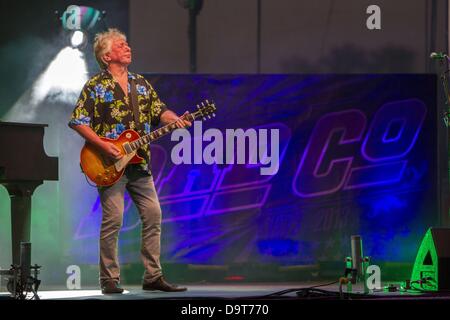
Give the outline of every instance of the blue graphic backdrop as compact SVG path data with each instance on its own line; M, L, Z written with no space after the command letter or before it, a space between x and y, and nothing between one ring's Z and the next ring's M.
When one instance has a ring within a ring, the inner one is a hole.
M426 229L438 222L437 182L436 77L430 75L146 75L163 101L179 114L194 110L196 104L205 99L213 99L218 107L217 117L203 123L203 129L218 128L223 132L228 128L277 128L280 133L280 168L275 176L262 176L257 165L173 165L170 158L171 148L176 144L167 137L152 145L152 166L163 212L162 241L162 262L203 264L272 263L283 265L308 264L324 261L340 261L350 253L350 235L359 234L363 237L364 254L372 257L372 261L413 261L420 241ZM78 208L85 207L73 219L73 241L70 250L79 263L97 263L97 243L101 212L98 199L88 197L89 203L77 204ZM140 223L135 207L127 195L124 223L120 238L120 258L122 262L139 262L140 238Z

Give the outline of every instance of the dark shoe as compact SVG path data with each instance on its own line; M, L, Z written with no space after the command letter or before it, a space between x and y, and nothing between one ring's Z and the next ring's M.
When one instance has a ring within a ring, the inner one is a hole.
M119 286L118 282L114 281L106 281L102 284L101 289L103 294L119 294L123 292L125 290Z
M143 290L149 290L147 291L158 290L168 292L180 292L185 291L188 289L184 287L179 287L175 285L173 285L165 281L164 277L160 277L155 281L150 283L146 283L144 282L143 286Z

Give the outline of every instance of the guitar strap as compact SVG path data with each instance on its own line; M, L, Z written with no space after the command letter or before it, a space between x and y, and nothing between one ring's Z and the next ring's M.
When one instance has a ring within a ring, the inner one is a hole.
M135 79L131 79L130 90L131 99L130 100L132 106L134 118L135 122L136 130L140 129L140 125L139 108L137 94Z
M132 78L130 82L131 82L130 87L130 93L131 97L130 101L132 105L133 112L135 123L135 128L138 132L141 127L138 101L136 83L135 79ZM149 162L150 164L151 159L151 155L150 154Z

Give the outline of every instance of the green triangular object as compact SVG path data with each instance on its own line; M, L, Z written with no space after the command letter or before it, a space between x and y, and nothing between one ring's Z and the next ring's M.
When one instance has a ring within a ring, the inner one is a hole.
M414 265L413 270L411 277L412 288L417 288L425 290L438 291L438 259L435 245L431 230L431 227L426 233L419 248ZM424 283L420 283L419 281L423 282L423 279L427 281Z

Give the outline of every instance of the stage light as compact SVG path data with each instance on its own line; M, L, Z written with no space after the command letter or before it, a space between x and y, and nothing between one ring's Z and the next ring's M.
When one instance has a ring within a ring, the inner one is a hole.
M88 41L89 30L94 28L99 21L104 17L105 11L101 12L98 10L90 7L82 6L70 5L63 13L60 18L63 29L68 33L68 42L72 48L77 48L81 49L85 48ZM54 12L59 15L58 11Z
M39 110L46 99L50 102L68 104L73 105L75 102L84 84L88 78L88 72L85 56L81 50L87 45L89 32L107 13L88 7L70 5L61 16L59 12L55 10L55 16L62 22L62 26L65 31L64 40L66 44L56 56L49 60L48 66L37 78L31 86L16 102L3 118L5 120L23 122L35 121L39 114Z
M100 12L100 11L90 7L82 6L70 5L62 15L61 18L63 28L70 31L77 30L88 30L94 27L99 20L101 20L101 14L105 14Z
M83 48L86 46L87 42L87 37L84 32L83 32L79 30L75 30L71 35L70 41L72 48Z

